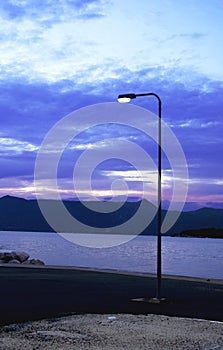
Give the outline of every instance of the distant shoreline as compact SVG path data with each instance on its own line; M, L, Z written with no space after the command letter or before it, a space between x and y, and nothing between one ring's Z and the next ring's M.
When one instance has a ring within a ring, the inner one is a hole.
M163 234L162 237L183 238L203 238L218 239L222 239L223 237L223 229L209 228L202 228L204 229L190 230L185 230L178 234ZM102 235L106 234L111 235L117 235L148 236L152 236L156 238L157 234L151 234L141 233L137 235L136 234L126 233L118 233L100 232L96 233L86 232L73 232L73 234L95 234ZM3 229L5 230L0 230L0 232L18 232L43 233L54 233L60 235L60 233L53 231L54 230L48 231L44 231L32 230L32 231L24 229L25 230L19 230Z
M174 235L174 237L182 237L207 238L223 238L223 229L215 228L200 228L202 229L190 230L186 230L181 232L181 233Z

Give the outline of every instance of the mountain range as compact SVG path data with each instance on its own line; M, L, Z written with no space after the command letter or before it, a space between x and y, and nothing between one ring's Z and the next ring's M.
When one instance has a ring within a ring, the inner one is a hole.
M0 197L0 231L32 231L45 232L54 231L47 222L42 214L36 199L27 200L22 198L8 196ZM125 223L128 220L136 213L142 201L119 203L120 208L116 210L117 206L117 202L105 202L108 209L106 213L95 212L86 207L81 201L63 201L63 203L72 216L83 223L92 227L103 228L109 233L109 228ZM170 235L177 235L186 230L199 230L203 228L212 228L219 229L223 228L223 209L206 208L202 208L197 210L182 212L179 218L172 228L165 234ZM139 234L156 235L157 229L157 218L156 214L150 225ZM57 211L55 209L57 204L55 200L44 200L44 205L53 213ZM152 213L156 211L156 207L152 204L144 200L145 202L146 213ZM61 232L74 232L68 230L66 223L61 222ZM88 202L87 205L92 204L97 208L98 202ZM166 210L162 210L162 217L166 216ZM131 234L131 230L128 232L123 232ZM137 221L135 224L137 229Z

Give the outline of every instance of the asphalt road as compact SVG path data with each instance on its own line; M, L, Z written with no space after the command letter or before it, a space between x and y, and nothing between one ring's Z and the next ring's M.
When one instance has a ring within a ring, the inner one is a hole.
M0 266L0 325L39 319L55 317L77 313L110 314L114 313L147 314L156 314L223 321L223 282L210 281L191 279L164 277L162 283L162 296L166 298L165 302L158 304L151 304L147 302L131 301L136 298L151 298L155 296L156 284L156 278L151 276L140 276L106 272L73 269L39 268L1 267Z

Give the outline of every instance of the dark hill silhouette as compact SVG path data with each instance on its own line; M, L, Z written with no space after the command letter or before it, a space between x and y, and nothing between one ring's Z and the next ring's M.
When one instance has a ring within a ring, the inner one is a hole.
M223 229L213 228L202 228L204 229L188 230L182 231L181 233L176 235L176 236L181 237L191 237L208 238L223 238Z
M0 197L0 231L31 231L48 232L53 230L46 221L39 208L37 200L30 200L9 196ZM110 213L98 213L87 208L80 202L76 201L64 201L63 203L73 216L80 221L90 226L101 228L105 228L106 232L109 232L109 227L120 225L130 218L138 209L141 201L120 203L120 208L117 210L112 210L117 207L117 202L106 202L106 206L110 208ZM183 231L188 230L195 230L203 228L223 228L223 209L202 208L194 211L186 212L182 212L178 220L172 228L166 233L169 235L174 235L179 234ZM156 235L157 225L156 215L151 223L141 234ZM54 212L56 201L52 200L44 200L44 203ZM145 201L146 209L148 213L154 212L155 208L153 204ZM162 210L162 216L166 215L166 210ZM96 206L100 204L91 202ZM63 222L62 224L62 231L63 229ZM131 234L133 232L126 232Z
M186 212L182 212L179 218L174 226L171 230L171 233L175 234L187 230L195 230L212 227L213 228L223 228L223 209L203 208L193 211Z

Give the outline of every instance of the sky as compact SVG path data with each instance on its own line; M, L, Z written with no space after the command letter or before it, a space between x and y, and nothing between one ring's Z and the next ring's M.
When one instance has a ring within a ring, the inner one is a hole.
M0 103L1 122L0 135L1 146L0 151L0 196L9 195L35 199L34 175L36 159L40 146L48 132L68 114L95 104L115 103L119 94L129 92L139 93L153 92L159 95L162 101L162 118L175 135L184 152L189 176L187 199L188 207L195 208L202 206L223 207L223 165L222 161L223 105L223 48L222 43L223 21L223 2L219 0L159 0L155 1L145 0L44 0L2 0L0 4L1 35L0 40L0 82L1 86ZM147 169L145 163L141 169L141 178L137 169L125 159L126 155L119 159L117 151L123 147L120 142L127 140L135 143L147 151L156 165L156 145L149 137L126 125L112 124L95 125L83 131L79 121L76 126L76 137L67 145L58 168L58 190L64 199L75 198L73 175L79 157L87 150L91 151L92 162L97 149L104 150L105 159L92 170L92 193L82 179L83 174L76 175L75 182L81 181L82 198L87 200L108 198L121 199L129 186L129 200L143 196L151 201L155 200L157 169ZM170 165L165 157L162 165L163 203L171 201L173 188ZM157 114L157 101L153 96L134 99L131 103ZM44 178L44 186L38 188L44 198L54 198L49 179ZM130 115L126 117L130 123L136 116ZM144 194L143 183L150 184ZM109 155L111 149L115 152L116 158Z

